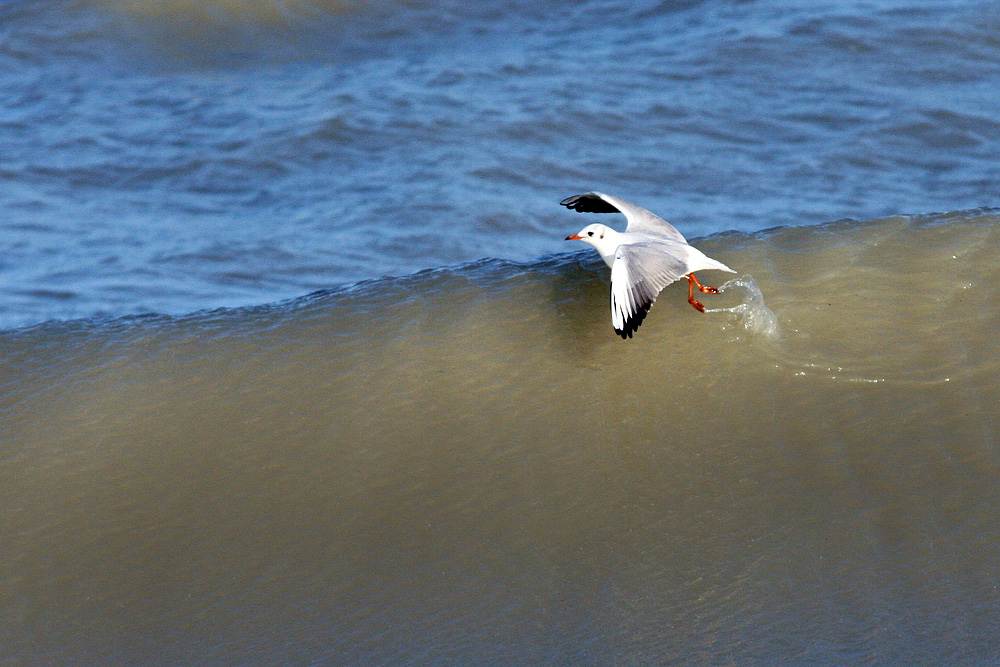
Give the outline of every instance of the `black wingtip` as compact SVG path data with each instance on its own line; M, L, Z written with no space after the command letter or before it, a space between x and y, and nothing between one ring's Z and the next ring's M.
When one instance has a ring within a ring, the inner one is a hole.
M624 324L624 329L619 330L615 327L615 332L624 339L628 338L632 338L634 334L640 326L651 308L652 302L640 306L638 311L629 319Z
M598 195L594 193L586 193L569 197L561 201L560 205L564 206L572 210L583 213L611 213L620 212L617 208L611 205Z

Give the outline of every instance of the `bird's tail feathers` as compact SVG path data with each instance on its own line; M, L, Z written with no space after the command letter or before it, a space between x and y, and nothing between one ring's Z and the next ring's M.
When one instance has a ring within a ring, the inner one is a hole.
M704 265L702 270L720 270L733 273L737 272L722 263L706 256L703 263Z

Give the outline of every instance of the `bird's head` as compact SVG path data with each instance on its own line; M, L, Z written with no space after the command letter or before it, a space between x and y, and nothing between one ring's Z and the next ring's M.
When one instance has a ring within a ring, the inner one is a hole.
M609 232L614 231L602 224L592 224L583 228L580 232L566 237L566 240L581 240L595 247L599 247Z

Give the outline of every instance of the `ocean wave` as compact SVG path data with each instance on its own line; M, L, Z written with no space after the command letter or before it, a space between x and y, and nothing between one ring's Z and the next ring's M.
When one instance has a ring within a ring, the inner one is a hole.
M609 326L607 268L592 254L573 252L524 263L493 260L335 288L277 304L186 315L54 322L0 334L0 439L2 579L14 593L3 598L3 647L22 657L141 664L167 658L223 664L286 662L305 654L336 664L412 662L399 655L455 656L465 663L572 664L565 647L585 646L591 664L626 664L636 655L682 655L684 663L715 664L717 655L799 658L811 650L826 665L848 652L899 656L899 662L947 662L935 643L914 647L914 632L946 633L957 622L988 644L997 620L990 582L997 549L981 535L997 522L996 460L1000 326L1000 216L993 210L716 235L698 246L741 272L721 295L704 295L713 312L694 312L681 283L665 288L634 339L622 341ZM871 612L887 633L868 639L851 620ZM959 580L925 574L959 569ZM850 614L829 614L830 604L845 605ZM225 655L206 659L206 645Z
M851 358L865 359L880 351L875 332L884 329L886 320L914 308L907 321L919 319L910 295L933 295L933 302L921 302L922 307L969 298L969 290L982 281L963 276L963 270L981 274L994 269L987 253L995 242L997 213L983 210L921 216L903 216L863 222L844 221L809 227L779 228L751 234L728 232L698 240L699 247L737 268L742 277L723 283L723 294L709 298L706 316L693 318L682 294L686 288L677 284L664 289L637 337L637 345L683 336L687 328L725 338L726 329L779 337L789 349L823 340L825 344L803 356L813 356L823 349L852 350ZM393 319L398 308L423 310L421 319L448 331L467 326L489 338L502 331L523 330L529 339L551 336L565 340L581 337L601 347L618 343L608 339L607 270L600 260L586 251L548 256L529 262L489 259L397 277L373 279L315 292L271 305L209 311L226 315L241 336L253 333L258 312L278 313L293 327L298 318L319 311L338 338L372 337L375 331L404 337L406 320ZM211 261L223 263L230 252L220 245L207 257L201 252L161 256L158 263ZM196 328L200 316L196 313L175 320ZM364 312L363 319L348 314Z

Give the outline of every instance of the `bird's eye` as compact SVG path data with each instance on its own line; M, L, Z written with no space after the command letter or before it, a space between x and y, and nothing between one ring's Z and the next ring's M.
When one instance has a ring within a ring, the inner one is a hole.
M589 232L588 233L589 236L593 236L595 232L591 231Z

